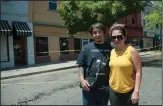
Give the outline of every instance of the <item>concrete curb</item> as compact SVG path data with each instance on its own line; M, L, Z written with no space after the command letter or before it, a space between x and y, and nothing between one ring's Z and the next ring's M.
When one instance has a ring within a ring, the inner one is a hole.
M46 73L56 71L68 69L72 68L76 68L77 67L76 63L75 65L67 67L60 68L56 69L53 69L41 71L35 72L25 73L17 75L13 75L2 77L4 76L1 76L1 80L3 80L13 78L27 76L37 74ZM147 61L142 61L142 66L144 66L146 62ZM140 56L143 57L143 55Z
M38 72L40 71L36 72L26 73L17 75L13 75L4 77L1 76L1 80L13 78L19 77L32 75L37 74L46 73L56 71L67 69L74 68L78 67L76 66L78 65L73 65L75 66L66 67L55 69L46 70L42 71Z
M63 70L68 69L74 68L78 67L75 65L73 66L67 67L55 69L46 70L42 71L35 72L25 73L16 75L12 75L3 77L1 75L1 80L9 79L19 77L28 76L36 74L46 73L50 72ZM145 62L142 62L142 66L143 66Z

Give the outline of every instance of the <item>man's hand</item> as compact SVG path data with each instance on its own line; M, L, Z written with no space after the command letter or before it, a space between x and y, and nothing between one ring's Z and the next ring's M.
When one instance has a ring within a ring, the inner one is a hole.
M88 82L89 81L82 79L84 80L79 81L81 82L81 85L83 89L84 90L89 92L90 91L89 86L90 86Z

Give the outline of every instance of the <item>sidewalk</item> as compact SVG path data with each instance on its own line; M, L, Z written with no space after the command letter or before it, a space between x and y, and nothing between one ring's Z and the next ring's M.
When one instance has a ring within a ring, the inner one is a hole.
M31 67L28 67L17 69L16 68L7 70L5 71L1 71L1 80L6 79L12 78L25 76L30 75L36 74L49 72L62 70L66 69L73 68L77 67L76 63L76 59L75 61L69 61L62 63L58 63L43 65L35 65ZM155 52L154 51L150 51L148 52L141 52L140 55L142 57L151 55Z

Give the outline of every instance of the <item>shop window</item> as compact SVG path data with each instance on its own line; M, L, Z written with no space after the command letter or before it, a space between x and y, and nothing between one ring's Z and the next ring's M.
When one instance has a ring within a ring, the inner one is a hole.
M48 4L49 2L49 10L57 10L57 0L49 0Z
M63 54L69 54L69 42L68 38L60 38L59 43L60 41L60 53Z
M82 39L76 38L74 40L74 49L78 51L75 51L75 53L80 53L82 47L81 43L82 45Z
M48 37L36 37L36 55L39 56L48 56L49 55L48 50Z

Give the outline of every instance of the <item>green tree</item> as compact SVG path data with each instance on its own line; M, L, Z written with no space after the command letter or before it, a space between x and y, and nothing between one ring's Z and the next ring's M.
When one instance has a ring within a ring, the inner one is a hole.
M158 25L162 25L162 14L161 16L162 12L161 14L162 10L162 1L153 1L152 4L153 4L152 7L153 8L151 12L150 10L150 13L145 16L144 19L147 20L148 23L145 25L149 28L153 28L156 27L156 23Z
M143 10L147 3L147 1L131 0L116 0L100 1L96 0L86 1L78 1L73 0L69 1L63 1L57 10L62 18L65 22L64 24L69 31L69 35L73 35L77 33L78 32L87 31L91 24L95 23L96 22L100 22L107 26L111 25L112 24L118 20L123 16L127 16L129 14Z

